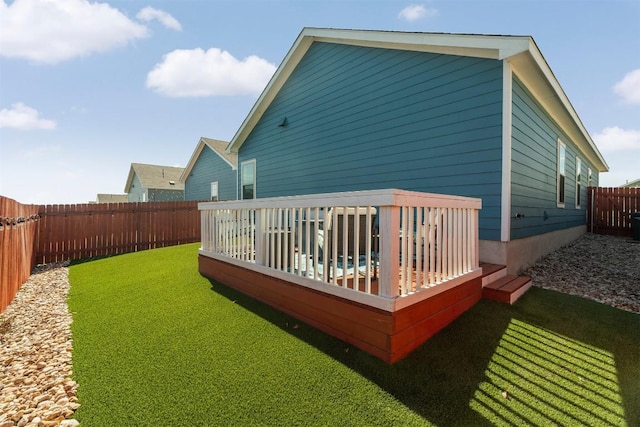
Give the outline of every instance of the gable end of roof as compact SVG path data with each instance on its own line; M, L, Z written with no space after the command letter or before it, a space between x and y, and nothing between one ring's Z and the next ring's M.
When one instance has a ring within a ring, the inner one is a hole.
M203 149L207 147L210 149L229 165L232 170L237 170L237 153L232 153L227 151L228 142L209 138L201 137L187 165L179 178L179 181L184 184L189 176Z
M236 154L313 43L318 42L333 43L380 48L408 50L444 54L467 56L509 61L513 65L514 73L537 91L537 98L542 99L543 106L553 113L562 127L600 172L608 171L608 167L605 161L531 36L484 35L472 34L429 33L416 33L388 31L311 28L304 28L295 41L271 79L234 136L226 148L226 152Z
M130 169L127 181L125 188L125 192L129 193L134 176L137 176L140 181L142 186L147 189L177 190L184 191L184 184L178 183L180 176L185 168L168 166L143 164L139 163L132 163Z

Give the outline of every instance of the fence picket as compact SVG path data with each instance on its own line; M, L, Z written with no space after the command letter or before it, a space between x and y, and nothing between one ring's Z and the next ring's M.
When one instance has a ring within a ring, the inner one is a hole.
M602 234L632 237L632 227L631 214L635 212L640 212L640 188L618 188L588 187L588 194L587 219L587 230L597 234Z
M21 284L25 282L35 265L54 262L138 251L153 248L200 241L201 220L197 201L62 205L25 205L0 195L0 313L10 303Z
M0 196L0 312L2 312L11 301L21 285L29 277L34 261L39 209L38 205L24 205L13 200Z

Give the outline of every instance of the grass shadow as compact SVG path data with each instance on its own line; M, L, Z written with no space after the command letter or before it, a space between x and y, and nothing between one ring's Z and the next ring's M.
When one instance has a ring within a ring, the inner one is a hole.
M309 326L289 315L281 312L234 289L209 279L213 291L239 305L352 369L376 384L409 408L430 422L440 425L458 424L461 419L471 419L474 425L491 425L491 423L477 416L470 410L468 402L478 384L483 380L485 368L511 317L508 310L496 310L493 302L478 304L458 319L454 324L442 331L407 357L392 366L340 340ZM492 327L485 327L477 321L481 318L486 318ZM472 336L466 335L472 330Z
M212 290L333 358L376 384L429 422L439 425L511 425L520 423L589 424L584 418L589 415L595 424L640 424L640 404L637 398L640 392L640 350L631 344L640 342L640 316L579 298L533 287L514 307L484 299L401 361L390 365L242 293L210 279ZM579 379L572 383L571 375L579 377L576 366L565 368L571 374L554 377L564 353L586 353L580 345L592 352L602 351L610 354L616 369L616 382L622 414L616 413L597 400L610 403L597 386L588 393L582 391ZM524 340L525 344L513 350L513 340ZM576 405L575 399L582 399L594 405ZM523 392L525 387L534 388L533 392ZM553 345L548 336L558 337ZM577 350L567 347L578 342ZM564 412L562 406L574 408Z

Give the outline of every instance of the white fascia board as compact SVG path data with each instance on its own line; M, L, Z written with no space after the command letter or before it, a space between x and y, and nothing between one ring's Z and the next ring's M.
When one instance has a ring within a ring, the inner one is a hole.
M405 50L495 59L501 59L528 50L530 36L501 36L479 35L435 33L414 33L387 31L357 30L343 30L307 28L305 33L313 37L317 41L371 47Z
M206 145L210 149L224 161L234 170L236 169L236 165L234 165L220 153L218 151L215 147L208 143L205 138L200 138L198 143L188 162L179 179L179 182L186 183L186 180L203 150Z
M236 170L237 169L237 165L235 165L231 162L218 151L218 148L212 145L208 142L206 140L202 140L202 142L208 146L212 151L226 163L230 166L232 170ZM225 141L221 141L219 142L223 142Z
M560 102L562 106L573 122L583 140L587 143L589 151L590 149L596 158L585 153L592 162L599 172L605 172L609 170L607 163L592 139L563 89L550 68L534 41L531 40L528 52L546 81L546 83L552 90L554 94ZM578 141L573 142L580 145Z
M501 59L511 56L529 47L530 36L498 36L428 33L411 33L388 31L330 29L318 28L304 28L298 37L225 150L230 153L237 153L239 149L309 48L314 41L372 47L416 51L494 59Z
M239 148L257 123L304 55L309 48L313 40L307 36L304 29L300 34L254 105L236 133L229 143L226 149L227 153L237 153Z
M200 139L187 165L180 176L179 181L186 184L186 179L189 175L191 171L194 166L196 161L203 149L205 143L203 139Z
M511 214L511 197L512 147L512 83L513 79L512 74L512 66L506 58L503 62L503 81L502 112L502 172L501 195L501 241L506 242L510 241Z
M127 180L125 186L124 192L128 194L131 187L133 178L134 176L134 172L133 165L131 165Z

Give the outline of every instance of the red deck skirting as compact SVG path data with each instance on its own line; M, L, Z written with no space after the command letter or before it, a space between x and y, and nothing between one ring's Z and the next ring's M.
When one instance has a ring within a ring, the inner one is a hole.
M463 284L396 312L392 313L314 290L204 256L199 255L199 270L201 274L237 290L292 316L324 332L351 344L389 363L393 363L403 358L481 299L482 291L481 276Z

